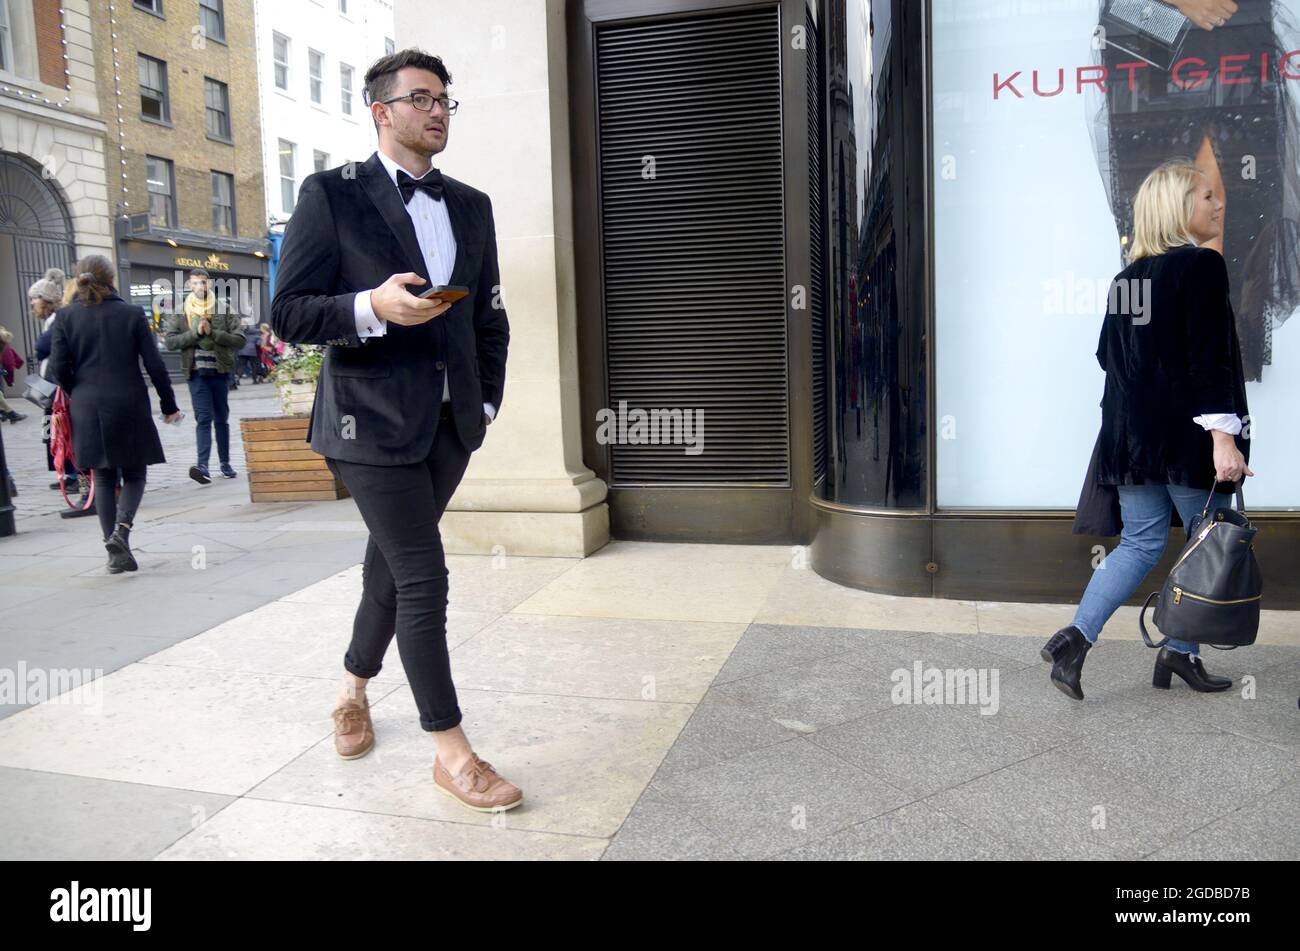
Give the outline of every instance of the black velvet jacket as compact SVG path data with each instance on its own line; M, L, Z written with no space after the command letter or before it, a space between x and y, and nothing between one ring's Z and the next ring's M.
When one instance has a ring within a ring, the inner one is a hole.
M1235 413L1245 421L1248 414L1242 358L1228 290L1228 275L1223 257L1213 249L1184 245L1153 257L1138 260L1116 275L1115 282L1129 282L1130 304L1125 308L1123 295L1113 290L1101 333L1096 357L1106 374L1096 465L1096 482L1111 485L1164 483L1210 490L1215 484L1212 435L1192 419L1202 414ZM1249 441L1239 435L1235 441L1245 456L1249 456ZM1146 305L1143 313L1135 313L1134 299Z
M359 340L353 314L356 293L377 287L395 273L416 272L429 281L425 259L399 192L375 153L366 163L315 173L304 180L282 247L271 319L272 329L283 341L327 346L308 433L312 448L326 457L371 465L402 465L424 460L431 450L440 412L444 373L448 374L453 416L460 441L473 452L483 444L486 424L484 401L500 409L503 396L509 334L507 315L501 300L495 223L488 195L444 174L444 197L457 246L449 284L467 286L470 292L438 318L416 326L389 325L383 337ZM347 419L355 420L355 439L347 433Z

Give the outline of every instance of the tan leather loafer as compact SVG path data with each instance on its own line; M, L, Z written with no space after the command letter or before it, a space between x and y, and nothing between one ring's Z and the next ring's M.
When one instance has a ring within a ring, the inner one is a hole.
M452 777L436 756L433 769L435 787L467 807L480 812L495 812L504 811L518 806L524 800L520 788L501 777L490 764L482 760L475 754L471 754L471 759L457 776Z
M369 711L368 700L363 704L353 699L342 704L332 712L335 728L335 744L338 755L345 759L359 758L369 752L374 745L375 735Z

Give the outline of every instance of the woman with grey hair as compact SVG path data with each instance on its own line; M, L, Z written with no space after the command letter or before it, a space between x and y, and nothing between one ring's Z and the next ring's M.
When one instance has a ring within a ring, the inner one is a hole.
M30 313L37 326L37 354L39 362L38 371L41 376L45 374L48 358L49 336L56 312L63 303L66 279L65 273L60 268L49 268L43 277L29 286L28 295ZM42 349L42 337L46 343Z
M38 331L35 347L37 364L36 371L42 378L46 377L52 339L52 328L56 312L63 304L66 291L66 276L64 271L58 268L49 268L41 279L33 283L28 290L29 309ZM68 462L63 473L58 474L59 480L49 486L54 490L65 488L70 491L79 487L75 468ZM49 419L51 411L47 408L44 413L42 430L47 459L47 469L54 472L54 462L50 449L49 434L50 430ZM84 509L79 506L64 513L64 517L76 517L95 514L93 506Z

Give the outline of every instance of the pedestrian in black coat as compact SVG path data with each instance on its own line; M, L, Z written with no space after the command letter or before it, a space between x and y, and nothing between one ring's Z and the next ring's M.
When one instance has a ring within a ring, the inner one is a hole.
M112 573L137 568L129 546L129 531L145 488L146 466L166 461L152 416L147 389L140 372L141 359L158 395L164 416L169 423L180 416L171 384L142 309L123 300L114 288L112 264L103 256L93 255L79 261L74 272L78 290L74 302L60 309L54 321L49 375L69 396L74 458L80 470L93 469L98 513ZM121 499L114 499L118 469L123 476Z

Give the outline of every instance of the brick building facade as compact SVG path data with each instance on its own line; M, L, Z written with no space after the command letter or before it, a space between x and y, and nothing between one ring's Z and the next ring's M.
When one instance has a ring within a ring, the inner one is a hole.
M252 0L224 0L224 39L200 33L199 4L193 0L154 0L160 15L127 0L96 3L93 27L97 49L105 51L96 64L109 127L107 147L110 168L119 169L109 187L113 210L131 214L147 211L146 156L158 156L174 163L176 219L172 227L199 232L213 232L210 172L217 171L234 176L236 236L254 238L265 236L266 222L260 148L260 109L255 56ZM165 118L157 122L142 114L140 55L164 65ZM227 87L229 137L208 133L204 80L214 80Z
M106 139L109 202L115 217L119 271L124 288L158 320L169 305L158 303L159 294L184 285L185 270L203 262L215 276L249 281L242 304L247 315L259 321L265 307L268 252L253 0L105 0L94 4L93 22L99 87L108 123Z

